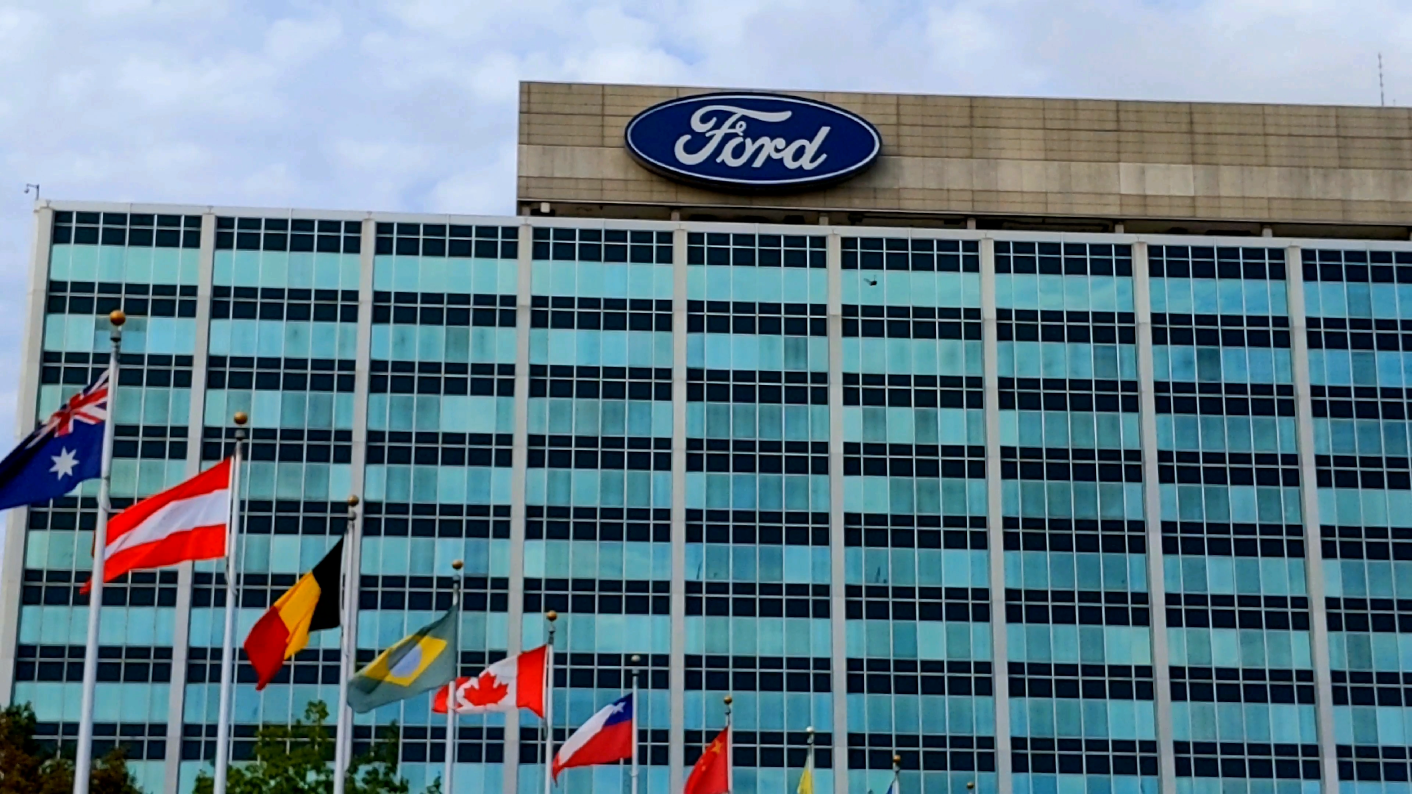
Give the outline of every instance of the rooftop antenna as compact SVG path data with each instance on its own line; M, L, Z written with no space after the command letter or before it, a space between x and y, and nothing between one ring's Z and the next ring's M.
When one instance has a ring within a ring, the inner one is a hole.
M32 189L35 196L35 200L38 201L40 196L40 185L37 183L26 183L24 190L24 194L28 195Z
M1383 62L1381 53L1378 53L1378 74L1379 80L1380 106L1386 106L1384 91L1384 79Z

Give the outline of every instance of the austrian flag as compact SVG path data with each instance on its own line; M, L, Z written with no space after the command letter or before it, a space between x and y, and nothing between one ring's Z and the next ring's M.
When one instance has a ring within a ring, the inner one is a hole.
M456 714L477 714L512 711L524 707L544 718L545 674L549 646L541 646L494 663L474 678L460 677L454 683L454 709ZM437 690L433 703L433 713L446 714L447 688Z
M227 459L196 476L166 491L138 502L109 520L106 545L103 554L105 564L103 577L105 584L133 570L166 567L183 562L224 557L226 553L227 533L231 503L231 460ZM87 593L91 582L82 589Z

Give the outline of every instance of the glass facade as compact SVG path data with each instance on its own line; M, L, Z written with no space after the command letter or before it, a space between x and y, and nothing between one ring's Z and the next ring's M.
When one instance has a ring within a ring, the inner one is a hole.
M1045 792L1071 785L1086 791L1155 792L1157 780L1150 593L1147 584L1138 395L1131 245L995 241L995 257L1002 511L1012 758L1017 792Z
M891 769L893 753L900 753L910 789L961 794L971 782L984 792L995 787L994 657L992 653L986 506L985 436L979 242L937 239L918 234L913 237L845 237L841 242L844 511L849 790L866 790Z
M1301 520L1285 249L1169 245L1150 248L1154 360L1168 633L1172 662L1173 717L1179 788L1219 782L1223 790L1261 791L1277 782L1288 788L1319 785L1318 756L1303 527Z
M114 409L115 433L111 493L115 509L183 480L195 455L191 427L201 417L192 390L197 317L201 216L83 212L56 215L50 246L40 350L37 402L21 409L38 422L107 366L110 311L122 308L129 316ZM89 597L78 592L92 567L92 531L97 512L98 481L85 482L72 495L27 511L23 570L19 609L13 700L32 703L41 722L40 736L71 746L77 737ZM102 752L118 741L126 745L138 783L150 791L162 788L169 732L182 729L168 724L178 599L176 571L142 572L104 590L95 709L95 751Z
M1334 780L1343 792L1412 792L1412 484L1407 406L1411 394L1412 244L1018 233L914 229L233 211L148 213L75 207L42 212L44 293L34 303L25 416L43 418L105 365L109 310L128 312L116 405L113 496L120 508L230 454L233 411L251 414L246 525L239 553L239 636L344 533L347 495L363 497L357 645L364 661L450 604L452 559L465 560L460 659L464 674L546 639L545 610L559 612L553 734L559 740L626 688L637 656L643 792L670 790L724 723L723 696L734 697L734 790L758 794L796 787L812 728L820 791L883 791L899 755L903 790L939 794L1304 794ZM123 742L144 789L187 791L214 754L224 580L219 564L139 574L104 590L96 734L102 748ZM7 554L11 700L34 703L45 740L72 745L77 730L96 482L25 513ZM457 792L542 789L542 722L530 715L463 718L456 729ZM339 631L322 632L261 693L241 660L234 712L235 759L249 758L257 725L297 718L310 700L336 701ZM416 789L439 777L447 736L426 695L357 718L355 752L384 724L400 726L405 775ZM627 766L568 770L557 783L568 794L627 791Z
M1412 704L1406 696L1412 683L1412 600L1412 555L1412 484L1409 480L1406 388L1412 377L1412 339L1407 318L1412 317L1412 253L1323 246L1304 252L1302 265L1308 326L1310 387L1329 643L1336 748L1340 786L1347 791L1407 791L1412 745Z

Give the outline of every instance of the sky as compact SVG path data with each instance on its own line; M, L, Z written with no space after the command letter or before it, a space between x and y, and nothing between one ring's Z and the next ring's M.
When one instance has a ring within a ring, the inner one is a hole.
M1388 104L1412 101L1412 3L1375 0L962 0L947 3L888 0L312 0L284 3L253 0L0 0L0 436L14 426L33 220L26 183L38 183L44 198L339 209L512 214L517 85L523 79L677 84L756 89L799 89L1139 99L1379 104L1377 54L1384 53Z

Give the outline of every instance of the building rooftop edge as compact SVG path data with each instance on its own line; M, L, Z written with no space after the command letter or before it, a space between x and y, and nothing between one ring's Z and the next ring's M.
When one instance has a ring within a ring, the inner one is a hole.
M723 92L822 95L835 96L913 98L973 100L1000 102L1082 102L1174 106L1309 108L1327 110L1346 109L1384 113L1394 116L1412 116L1412 106L1387 106L1333 103L1249 102L1193 99L1141 99L1116 97L973 94L852 90L788 87L754 87L689 85L531 80L522 80L518 82L522 88L529 86L614 88L686 92L693 94Z

